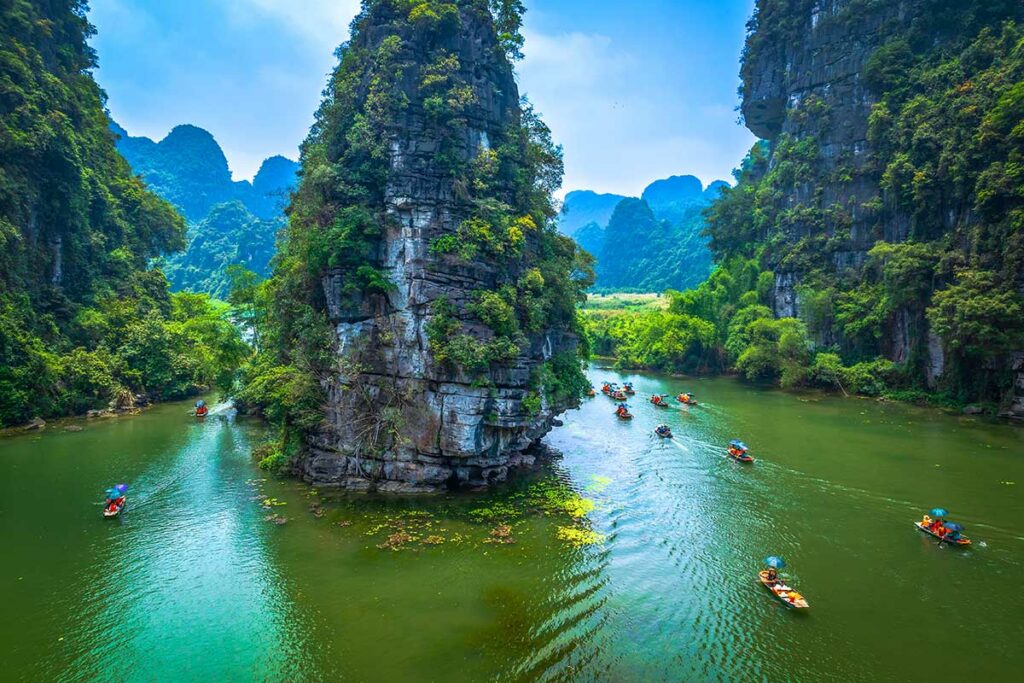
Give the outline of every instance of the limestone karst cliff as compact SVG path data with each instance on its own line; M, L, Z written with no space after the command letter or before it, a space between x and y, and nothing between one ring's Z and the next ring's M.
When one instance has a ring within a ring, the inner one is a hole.
M340 60L302 154L301 182L290 209L290 223L274 278L275 370L252 371L242 401L271 403L261 389L272 375L304 388L305 410L285 406L283 424L294 435L285 439L295 470L308 481L357 489L415 491L450 486L479 486L502 480L514 466L533 461L527 450L551 428L557 414L574 405L585 386L577 354L575 303L588 283L587 268L571 240L556 233L551 195L561 179L561 156L540 120L521 103L512 68L486 0L447 1L373 0L354 21L352 40L339 50Z
M1024 414L1021 296L1023 292L1021 179L1014 170L1024 155L1021 131L1021 30L1024 8L1019 2L962 3L945 0L758 0L742 64L742 111L746 126L762 140L745 162L740 183L711 218L712 247L720 261L733 256L755 257L775 277L771 298L776 317L798 316L806 322L819 348L838 348L849 363L880 356L896 362L909 383L946 391L961 399L1000 402L1005 412Z

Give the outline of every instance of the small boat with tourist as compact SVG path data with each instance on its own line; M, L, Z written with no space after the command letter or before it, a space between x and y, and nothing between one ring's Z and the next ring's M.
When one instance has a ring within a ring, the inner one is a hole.
M126 504L126 493L128 489L128 484L119 484L105 491L105 499L103 513L104 518L112 518L118 516L124 508Z
M732 440L729 444L727 451L727 455L738 462L749 464L753 463L756 460L748 454L748 447L742 441Z
M924 515L922 520L914 523L919 530L936 538L939 542L957 546L966 546L971 545L972 541L961 533L965 529L961 524L944 519L948 513L944 508L934 508Z
M655 394L650 397L650 402L656 406L665 408L669 407L668 398L668 394L659 395Z
M688 405L697 405L697 401L694 394L690 393L680 393L676 398L678 402Z
M654 431L656 435L662 438L672 438L673 436L671 429L668 425L662 424L656 427Z
M625 420L629 420L633 419L633 415L629 411L629 406L626 404L621 404L616 407L615 414L619 419Z
M807 600L796 590L786 584L778 574L778 569L785 567L785 562L779 556L770 556L764 560L768 568L759 572L759 580L774 596L788 606L797 609L805 609L809 607Z

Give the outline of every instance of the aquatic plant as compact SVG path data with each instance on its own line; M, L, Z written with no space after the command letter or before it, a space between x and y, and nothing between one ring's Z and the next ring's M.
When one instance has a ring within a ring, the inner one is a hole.
M606 536L589 529L574 526L572 527L560 526L557 530L557 537L561 540L568 542L574 547L581 547L589 545L596 545L604 542Z

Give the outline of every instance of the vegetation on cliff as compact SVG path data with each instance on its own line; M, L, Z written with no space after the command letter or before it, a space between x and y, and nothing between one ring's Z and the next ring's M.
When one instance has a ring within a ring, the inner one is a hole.
M469 18L496 27L497 63L518 56L521 3L478 0L372 0L353 23L352 39L338 50L339 63L330 80L315 123L301 150L302 179L289 210L290 221L270 281L247 290L257 326L261 351L246 370L240 403L261 410L284 428L286 449L299 447L299 437L322 420L322 380L339 366L352 379L364 369L338 358L323 282L326 276L340 276L340 318L365 319L395 286L381 268L383 236L393 226L386 195L395 167L391 147L396 136L413 124L423 127L434 149L430 164L453 183L458 221L454 229L431 240L428 254L444 267L460 269L476 263L498 270L503 286L476 291L463 307L443 297L432 300L427 335L433 361L487 383L487 370L511 363L540 332L555 330L572 334L578 327L575 307L589 283L589 264L569 239L556 233L551 195L562 179L561 150L552 143L548 129L527 105L510 113L510 125L473 149L466 148L471 117L481 105L457 54L446 48ZM559 376L545 388L581 393L586 385L578 363L554 359L546 370Z
M879 190L875 196L852 203L826 198L858 195L825 191L851 182L855 174L846 157L826 159L815 132L837 124L827 103L811 94L787 113L792 131L754 146L737 175L738 183L708 210L708 232L719 269L708 282L691 292L673 294L669 311L629 321L607 314L592 321L597 351L617 351L621 363L690 371L734 368L752 377L773 378L787 384L823 384L871 394L897 390L908 396L932 388L954 401L1003 401L1011 390L1008 354L1024 347L1024 129L1024 12L1019 3L917 3L906 26L888 27L890 38L868 58L863 75L875 100L868 123L869 159L856 173ZM753 87L760 58L766 51L784 52L810 14L811 3L762 0L752 22L743 69L745 88ZM776 273L796 274L796 318L777 319ZM872 9L867 2L852 2L828 20L858 26ZM944 366L936 384L929 387L929 329L943 348ZM854 220L875 243L863 259L851 259ZM672 342L646 343L661 336Z
M246 351L239 335L204 296L170 295L162 272L146 269L149 259L183 246L184 221L170 205L145 189L116 150L104 106L104 95L90 75L96 57L85 41L93 31L85 17L85 3L74 0L46 3L15 0L0 7L0 177L0 425L18 424L34 417L71 414L117 402L130 402L133 394L144 393L157 398L180 397L224 380Z

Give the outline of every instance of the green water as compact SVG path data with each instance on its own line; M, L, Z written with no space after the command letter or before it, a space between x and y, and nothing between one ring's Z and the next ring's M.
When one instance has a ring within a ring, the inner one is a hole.
M3 644L3 680L341 680L700 680L1010 680L1024 667L1024 497L1024 430L900 405L755 390L731 380L679 380L637 375L633 422L616 421L611 400L599 395L568 416L547 440L561 455L547 471L494 494L397 500L312 492L297 483L264 478L247 457L262 428L217 409L203 424L188 418L182 405L163 405L135 418L89 423L78 433L55 430L0 440L0 640ZM551 478L568 483L595 504L577 523L563 514L511 515L512 544L488 543L497 518L477 519L470 510L500 511ZM754 581L761 557L780 553L790 564L783 573L812 603L808 614L785 609ZM939 547L911 526L924 509L944 505L976 541L971 549ZM101 519L99 493L119 480L132 484L128 509L121 519ZM690 409L657 409L644 400L652 392L674 393L695 390L702 404ZM721 457L729 438L744 438L758 461L743 467ZM576 547L558 537L558 527L589 530L605 536L600 544ZM657 440L651 429L662 420L674 427L674 441ZM377 548L395 533L409 533L399 550ZM592 380L625 378L595 369Z

